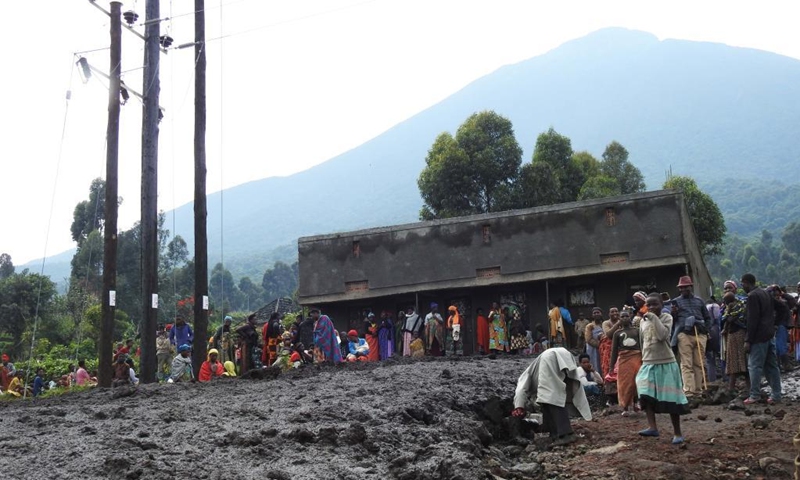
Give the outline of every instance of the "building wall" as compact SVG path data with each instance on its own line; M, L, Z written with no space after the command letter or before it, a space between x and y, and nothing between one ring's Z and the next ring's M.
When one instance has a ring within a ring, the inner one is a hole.
M476 286L482 284L484 274L495 278L486 283L503 283L503 279L528 272L568 270L603 265L603 260L634 264L645 261L689 255L693 233L687 233L681 196L673 192L651 192L640 194L525 210L482 215L341 234L302 238L299 242L300 302L307 298L337 300L383 296L382 291L420 292L447 288L455 285Z

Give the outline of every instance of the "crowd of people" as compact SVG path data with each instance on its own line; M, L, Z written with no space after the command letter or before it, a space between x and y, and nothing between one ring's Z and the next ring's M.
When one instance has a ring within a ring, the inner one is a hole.
M524 327L518 306L493 303L487 316L481 307L476 310L475 354L533 354L537 359L520 378L514 415L523 415L531 397L543 410L546 426L559 443L574 440L566 415L564 398L599 408L617 403L624 416L644 409L649 426L639 433L645 436L658 436L655 413L671 414L675 443L681 443L680 416L688 411L689 399L698 396L719 375L727 377L729 389L741 388L744 404L761 402L761 377L767 378L771 392L764 401L771 404L781 401L780 363L787 366L790 350L800 356L800 349L791 348L787 328L794 323L798 308L796 298L777 286L758 288L754 277L746 273L739 282L726 280L721 303L696 296L691 277L680 277L676 299L664 294L636 292L629 307L592 308L590 319L579 311L576 321L560 299L553 302L548 313L549 329L537 327L534 334ZM159 326L156 339L157 374L159 382L209 382L219 378L247 375L253 370L297 368L314 363L378 362L397 356L455 356L464 354L463 315L454 304L441 313L437 303L431 303L423 316L410 306L395 317L390 311L364 312L360 327L337 331L331 318L312 307L306 317L299 315L286 326L280 313L273 313L262 327L253 314L237 327L228 315L208 340L208 355L197 373L193 370L191 358L194 331L181 316L171 325ZM45 372L39 368L30 385L5 354L0 372L0 392L14 396L38 396L48 389L96 385L96 372L89 373L82 359L65 374L46 381ZM141 353L132 340L117 344L113 358L113 386L137 385L136 361ZM580 394L548 388L554 378L566 378L581 386ZM585 418L587 411L582 404L577 409Z
M623 416L642 409L646 413L647 427L638 434L647 437L659 437L656 413L669 414L673 428L673 444L684 443L680 416L689 412L689 399L701 396L710 381L716 381L718 365L728 380L728 389L738 392L745 405L763 402L773 405L781 401L781 367L790 368L789 352L800 354L797 341L790 342L788 331L797 322L798 300L777 285L761 289L752 273L741 276L741 293L736 280L725 281L722 305L711 299L708 303L695 294L692 279L688 276L681 277L677 286L681 295L671 300L659 293L635 292L631 306L609 308L606 320L600 307L594 307L590 321L580 316L575 325L558 302L551 305L550 316L552 348L539 355L519 379L515 398L513 416L525 416L532 404L536 404L543 414L543 425L557 444L567 444L577 440L569 424L569 413L577 411L585 418L591 418L589 407L593 399L604 399L609 404L618 402ZM573 325L578 347L578 362L568 349L570 342L566 329ZM769 386L768 396L762 399L761 382L765 376ZM798 336L793 328L793 340Z

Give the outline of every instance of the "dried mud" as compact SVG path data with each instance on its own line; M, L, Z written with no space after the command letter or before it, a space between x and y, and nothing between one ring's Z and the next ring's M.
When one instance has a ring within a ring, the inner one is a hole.
M764 478L788 479L793 460L792 439L800 424L800 407L789 400L777 407L720 404L700 406L684 419L685 446L672 447L668 417L660 416L661 438L639 438L635 432L646 425L643 414L623 418L613 409L598 413L592 422L575 421L574 428L582 438L573 446L549 448L546 436L533 434L531 424L509 417L516 379L532 358L507 357L494 360L488 358L397 360L376 364L312 367L269 378L222 380L209 384L144 385L136 389L101 389L34 401L0 402L0 470L2 478L90 478L151 479L193 478L202 479L517 479L530 478L707 479Z

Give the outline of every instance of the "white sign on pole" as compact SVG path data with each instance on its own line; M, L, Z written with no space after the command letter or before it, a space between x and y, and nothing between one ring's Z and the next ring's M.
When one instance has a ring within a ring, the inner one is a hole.
M205 295L202 298L202 302L203 310L209 310L209 297Z
M110 290L109 293L109 306L113 306L112 307L116 306L116 291L112 290Z
M152 304L151 308L156 309L158 308L158 294L152 294Z

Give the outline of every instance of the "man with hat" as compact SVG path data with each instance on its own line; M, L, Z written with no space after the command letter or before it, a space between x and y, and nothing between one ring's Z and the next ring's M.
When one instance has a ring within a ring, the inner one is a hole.
M706 307L706 302L693 294L693 283L690 276L681 276L677 286L680 292L679 296L672 300L672 313L674 320L674 328L671 340L671 345L678 348L684 390L687 396L699 395L705 383L704 363L706 345L708 338L708 334L712 325L712 319Z

